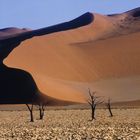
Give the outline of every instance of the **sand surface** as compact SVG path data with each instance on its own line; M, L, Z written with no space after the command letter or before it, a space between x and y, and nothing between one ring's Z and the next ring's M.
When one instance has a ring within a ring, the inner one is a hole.
M120 139L131 140L129 139L137 140L140 136L140 120L139 116L140 114L140 110L138 109L121 109L123 110L117 109L113 109L114 117L112 118L108 117L108 112L104 110L97 110L96 115L96 121L89 121L91 116L90 111L91 110L57 110L59 111L50 110L45 112L45 116L43 121L38 120L39 116L38 112L34 112L35 122L31 123L27 120L29 116L29 112L25 111L0 111L0 139L3 140L7 139L8 140L26 140L34 140L32 139L45 140L56 139L60 140L79 139L85 139L100 140L98 139L107 140L111 140Z

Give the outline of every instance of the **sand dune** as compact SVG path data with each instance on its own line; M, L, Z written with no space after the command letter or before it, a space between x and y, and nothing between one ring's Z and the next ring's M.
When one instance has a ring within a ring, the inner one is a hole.
M0 90L1 91L0 98L0 104L10 104L10 103L14 104L29 103L33 102L38 104L43 101L46 105L46 101L47 101L47 105L61 105L68 104L68 102L56 99L42 94L39 90L36 84L31 75L27 72L20 69L9 68L5 65L3 64L3 60L12 52L14 48L18 47L21 43L22 42L35 36L40 36L56 32L69 30L71 29L75 29L89 24L93 21L94 17L91 13L86 13L81 16L73 20L55 25L53 26L43 28L35 30L31 30L14 28L9 28L1 29L0 32L0 87L1 85Z
M114 100L131 100L140 99L139 89L140 81L140 55L140 46L139 48L140 41L139 36L140 38L139 26L140 22L138 14L140 10L136 9L122 14L111 15L107 16L98 14L94 14L94 21L90 24L86 26L73 30L56 33L49 35L41 37L36 37L25 42L20 45L20 47L15 49L13 53L9 56L5 62L9 66L22 68L32 73L41 91L42 91L48 95L62 99L75 101L79 101L83 102L87 93L87 88L90 87L98 92L101 96L110 96Z

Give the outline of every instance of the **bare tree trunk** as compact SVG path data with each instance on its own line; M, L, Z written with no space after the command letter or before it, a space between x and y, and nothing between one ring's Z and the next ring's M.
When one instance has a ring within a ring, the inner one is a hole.
M110 115L110 117L113 117L113 113L112 113L110 104L109 103L108 108Z
M43 120L45 110L43 105L42 107L42 118Z
M39 105L39 109L40 119L42 120L44 116L44 110L45 112L44 105Z
M110 117L113 117L113 112L112 114L111 106L110 99L108 99L107 107L109 111L110 115Z
M40 119L42 119L42 110L40 106L39 105L39 109Z
M92 120L95 119L96 119L95 116L96 105L95 105L91 107L92 109Z
M31 109L30 107L27 103L26 105L30 113L30 116L31 120L29 121L34 122L33 113L33 104L31 105Z

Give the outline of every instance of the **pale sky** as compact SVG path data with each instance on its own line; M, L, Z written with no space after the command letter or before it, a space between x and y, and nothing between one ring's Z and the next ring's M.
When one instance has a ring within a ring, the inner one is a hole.
M12 27L27 28L31 28L35 29L38 28L45 27L59 23L70 20L79 16L85 13L86 12L94 12L104 14L120 13L140 6L140 0L0 0L0 6L1 4L0 13L0 28Z

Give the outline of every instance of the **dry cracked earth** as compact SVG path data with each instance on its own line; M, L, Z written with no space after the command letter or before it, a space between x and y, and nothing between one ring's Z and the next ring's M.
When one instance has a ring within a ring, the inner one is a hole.
M112 118L108 117L109 115L107 110L99 109L97 109L96 114L96 120L92 121L90 121L90 110L46 110L44 118L44 120L39 120L39 113L38 111L34 111L34 116L35 122L31 123L30 120L28 111L0 111L0 140L139 140L140 138L140 109L113 109L114 117Z

